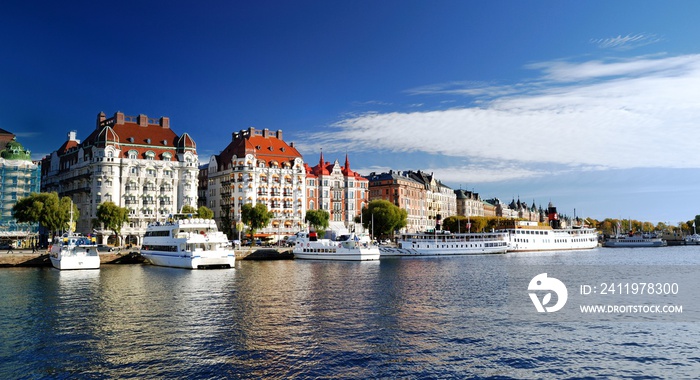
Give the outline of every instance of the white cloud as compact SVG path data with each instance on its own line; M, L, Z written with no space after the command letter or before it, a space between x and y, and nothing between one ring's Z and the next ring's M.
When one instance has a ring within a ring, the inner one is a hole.
M605 49L628 50L662 41L663 40L654 34L641 34L629 35L624 36L620 35L616 37L597 39L592 39L591 43L598 45L598 47Z
M466 173L488 180L519 178L542 175L541 165L562 165L569 170L615 168L698 168L697 144L700 136L700 54L652 59L648 57L618 62L591 61L587 62L546 62L528 66L541 70L542 77L532 82L531 90L493 98L477 107L417 112L372 113L347 118L334 125L331 130L311 137L326 149L362 151L421 152L452 157L478 166L456 166L441 173L443 178ZM493 163L509 162L507 168ZM456 85L450 90L459 93Z

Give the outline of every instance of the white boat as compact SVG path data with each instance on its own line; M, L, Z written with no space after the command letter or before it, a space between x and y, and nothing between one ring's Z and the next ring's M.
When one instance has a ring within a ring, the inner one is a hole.
M397 247L380 246L381 257L406 256L426 256L449 255L495 254L502 253L506 253L508 246L507 233L494 232L490 233L411 233L401 234L397 242Z
M380 252L378 247L368 242L363 242L355 235L344 235L340 240L336 241L328 239L318 239L315 232L306 233L302 232L296 234L295 244L293 252L295 259L330 260L359 261L378 260L380 256Z
M597 231L593 228L582 227L564 228L553 228L549 226L541 226L534 222L519 221L513 228L508 228L501 231L508 233L509 245L508 252L542 251L578 250L592 249L598 246L598 236Z
M687 245L700 245L700 235L696 233L694 233L694 234L686 236L684 239L684 244Z
M235 252L231 247L225 234L219 231L214 220L194 218L196 219L184 219L150 223L147 228L141 250L141 255L153 265L193 269L204 268L233 268L235 263Z
M666 241L654 234L631 234L617 234L612 237L605 240L604 245L606 247L616 248L631 247L635 248L640 247L662 247L667 245Z
M69 232L59 236L54 237L49 253L52 266L60 270L100 269L100 259L96 244L90 240L90 238Z

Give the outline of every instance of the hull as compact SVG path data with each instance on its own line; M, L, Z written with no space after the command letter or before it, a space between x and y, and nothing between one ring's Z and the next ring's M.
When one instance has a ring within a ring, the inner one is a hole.
M60 270L70 270L93 269L100 269L100 260L99 256L93 255L63 255L56 257L52 254L50 258L53 267Z
M189 269L212 268L233 268L235 263L235 256L234 251L227 251L203 252L193 255L178 255L171 252L145 251L140 252L142 256L154 265L160 266L182 268Z
M372 251L360 253L354 252L349 252L345 253L341 252L333 253L305 252L296 252L295 250L294 255L295 259L318 260L329 260L352 261L366 261L377 260L381 257L379 251Z
M655 247L662 247L667 245L664 240L642 241L623 241L609 240L604 243L604 247L617 248L626 248L624 247L632 248Z
M470 255L493 254L502 254L506 253L508 248L506 244L501 246L492 247L462 248L425 248L421 249L405 248L381 247L380 248L381 257L419 256L431 256L454 255Z

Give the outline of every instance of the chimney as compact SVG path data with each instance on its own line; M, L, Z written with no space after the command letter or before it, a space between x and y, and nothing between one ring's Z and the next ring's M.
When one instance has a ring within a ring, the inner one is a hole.
M100 126L102 121L106 120L106 116L104 112L100 112L97 116L97 120L96 122L98 130Z
M160 126L165 129L169 129L170 128L169 123L169 118L167 117L161 117L159 121Z
M269 136L269 130L270 129L267 128L263 129L263 131L262 135L265 139L266 138Z
M124 113L120 112L116 112L114 116L115 120L115 124L119 125L123 125L125 122L125 117Z
M279 138L277 139L282 140L282 130L277 130L276 134L276 138Z
M146 115L142 114L140 114L137 118L137 124L140 126L147 127L148 125L148 119Z
M67 137L69 141L75 141L78 143L80 143L79 139L78 141L77 138L77 132L78 131L74 130L68 133Z

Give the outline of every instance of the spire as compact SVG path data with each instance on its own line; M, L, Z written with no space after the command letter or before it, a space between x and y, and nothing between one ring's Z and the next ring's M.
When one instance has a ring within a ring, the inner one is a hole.
M346 152L345 163L345 168L348 172L350 169L350 167L348 155Z
M321 150L319 164L319 165L322 169L324 165L324 161L322 149Z

